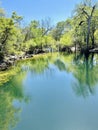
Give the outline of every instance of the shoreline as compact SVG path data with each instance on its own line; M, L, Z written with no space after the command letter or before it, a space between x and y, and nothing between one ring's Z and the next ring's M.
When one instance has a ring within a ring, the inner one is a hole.
M24 60L30 58L31 58L35 55L33 54L28 54L23 56L10 55L5 58L0 64L0 71L4 71L8 69L10 69L8 68L14 65L16 64L14 63L20 60Z
M41 53L37 54L30 54L19 56L14 55L10 55L3 60L0 64L0 72L6 71L7 70L11 67L15 65L16 62L29 59L42 55L47 54L51 54L49 53Z
M31 58L35 57L33 56L38 56L43 54L47 54L45 51L44 53L32 54L21 55L17 56L18 55L12 55L6 56L4 60L1 62L0 63L0 71L4 71L8 70L11 66L15 65L15 62L25 60ZM93 49L88 51L86 51L82 50L82 54L80 51L80 55L83 54L86 56L87 56L92 53L95 53L93 54L97 53L98 55L98 47L96 52L96 48ZM66 51L62 51L60 52L64 52ZM93 51L92 52L92 50L93 50ZM48 51L48 53L49 53L49 52ZM55 53L55 52L54 51L54 53Z

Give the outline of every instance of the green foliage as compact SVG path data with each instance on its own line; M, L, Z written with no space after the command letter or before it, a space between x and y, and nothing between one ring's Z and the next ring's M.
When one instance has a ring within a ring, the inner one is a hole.
M95 43L97 43L98 45L98 30L96 30L94 36L95 34Z
M74 32L71 31L67 32L61 37L60 42L63 46L65 45L69 46L73 44L73 33Z
M13 54L21 54L29 52L34 53L34 50L37 49L44 51L43 50L47 49L53 49L58 50L58 44L61 48L61 46L70 46L75 44L73 43L80 45L81 48L86 44L91 46L94 47L98 40L97 40L98 20L98 8L96 3L93 3L92 5L92 0L84 0L84 1L77 5L74 11L74 14L72 18L65 19L67 20L65 21L61 21L57 23L54 27L52 26L51 25L51 20L49 19L50 18L41 20L42 21L32 20L27 26L21 27L21 23L23 19L23 17L17 15L17 12L13 12L11 17L9 18L5 16L5 10L1 8L0 9L0 50L1 54L0 59L1 60L4 58L3 53L4 55Z
M22 85L22 81L25 76L25 72L20 73L20 69L19 68L21 67L14 67L16 68L12 68L12 69L5 72L0 72L0 130L8 130L12 128L10 127L16 127L14 126L18 123L19 119L19 115L21 111L21 108L19 107L15 107L13 104L13 102L14 100L23 101L23 100L26 101L28 100L28 97L24 95L24 93Z
M15 12L14 12L12 16L12 18L0 17L0 51L6 55L7 54L13 54L17 52L15 51L20 51L21 49L21 44L23 41L24 37L20 28L18 28L20 27L16 25L16 21L19 22L21 18L22 17L17 16Z
M75 28L76 32L76 36L75 34L76 39L81 39L82 42L80 43L86 43L87 49L89 45L93 45L91 46L94 47L95 41L95 36L94 34L96 30L98 27L98 19L97 21L98 17L98 10L97 3L93 3L93 1L91 0L83 0L85 1L76 6L74 18L74 22L76 26L77 25Z
M63 22L58 22L56 26L52 31L51 33L53 38L57 41L59 41L64 32L65 28L65 21L61 21Z
M22 16L18 16L16 12L13 12L12 15L12 17L11 17L16 25L19 24L20 24L21 20L23 20L23 17Z

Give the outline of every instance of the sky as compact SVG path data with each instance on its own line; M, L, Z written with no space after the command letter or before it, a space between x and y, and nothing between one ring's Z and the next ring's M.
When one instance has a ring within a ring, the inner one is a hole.
M76 4L77 4L82 1L80 0L1 0L1 7L3 7L6 11L8 16L10 16L13 11L16 11L18 15L22 16L24 17L24 21L28 23L29 22L32 20L39 20L47 18L51 18L51 21L53 21L53 23L56 23L60 21L66 20L67 18L72 16L72 12L74 9Z

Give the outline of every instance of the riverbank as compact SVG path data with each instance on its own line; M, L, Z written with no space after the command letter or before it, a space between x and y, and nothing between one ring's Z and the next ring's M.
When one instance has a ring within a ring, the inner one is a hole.
M5 56L4 60L1 62L0 63L0 71L4 71L8 69L12 66L15 65L15 62L22 60L28 59L34 57L32 56L36 56L40 54L45 54L48 52L40 52L42 53L31 54L17 55L11 55ZM76 50L78 52L80 52L80 54L84 54L88 56L90 53L98 53L98 48L91 49L87 51L84 47L81 51L77 49ZM75 50L75 47L71 47L70 50L70 52L68 50L68 46L66 51L66 49L64 50L60 50L60 52L64 52L65 54L65 52L70 53L76 53Z
M2 62L0 62L0 71L2 71L6 70L11 66L15 65L15 61L16 63L17 61L29 58L31 58L35 55L31 54L26 54L28 55L22 55L18 56L16 55L12 55L6 56Z

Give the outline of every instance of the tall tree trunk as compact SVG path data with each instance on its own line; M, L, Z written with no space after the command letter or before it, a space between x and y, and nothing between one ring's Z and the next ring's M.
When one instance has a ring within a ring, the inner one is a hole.
M88 24L87 32L86 45L86 49L88 50L89 41L90 31L91 18L91 16L89 16L87 20Z
M95 46L95 38L94 34L96 29L94 28L96 27L92 27L92 28L91 32L92 30L91 36L92 44L92 48L96 47Z
M91 40L92 38L92 48L94 48L95 42L94 34L93 33Z

